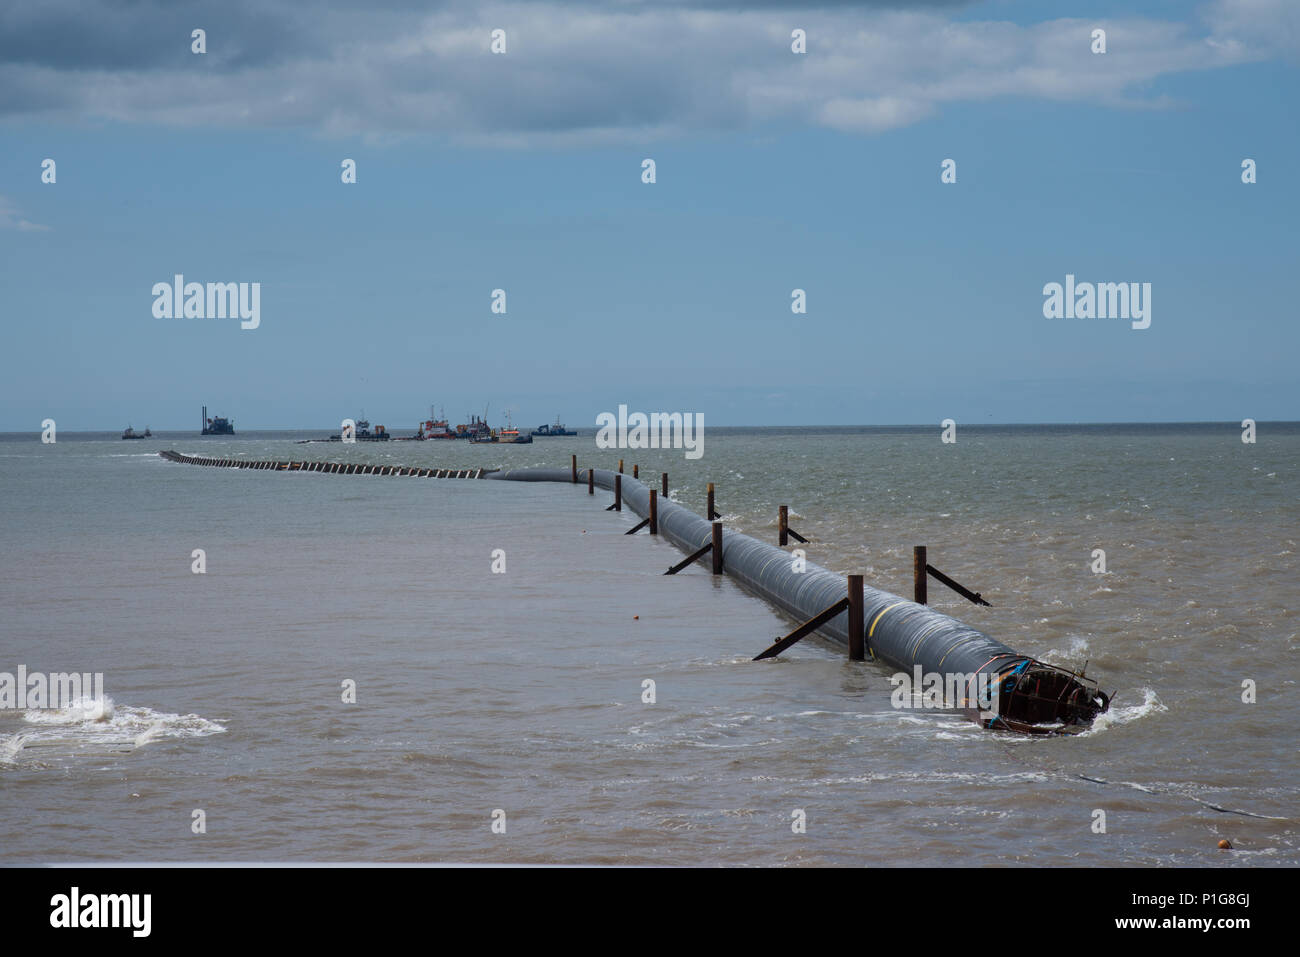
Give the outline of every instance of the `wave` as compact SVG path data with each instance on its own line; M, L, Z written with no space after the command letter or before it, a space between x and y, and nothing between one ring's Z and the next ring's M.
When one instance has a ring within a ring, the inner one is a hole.
M1081 733L1080 737L1097 734L1113 726L1120 726L1134 722L1155 714L1166 712L1170 709L1159 700L1154 688L1142 688L1144 699L1142 703L1126 706L1113 707L1093 720L1091 728Z
M1069 646L1067 650L1062 650L1054 648L1042 655L1040 659L1051 663L1074 662L1081 662L1088 654L1090 647L1090 643L1087 637L1079 635L1068 635ZM1044 623L1047 619L1040 619Z
M146 744L160 740L202 737L225 732L226 728L218 723L195 714L162 713L146 707L118 706L108 697L101 702L91 697L83 697L64 709L27 710L22 713L23 721L33 727L0 740L0 763L15 764L24 756L39 754L42 759L79 754L131 751Z
M29 723L47 725L73 725L96 721L111 721L114 714L113 699L105 697L101 700L90 696L82 696L71 703L68 708L54 709L26 710L23 714L23 720Z
M12 764L21 750L28 735L20 733L0 741L0 764Z

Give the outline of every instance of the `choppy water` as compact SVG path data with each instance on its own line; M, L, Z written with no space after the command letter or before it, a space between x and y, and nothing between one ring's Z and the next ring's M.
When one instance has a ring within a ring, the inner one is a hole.
M937 430L709 430L701 461L676 452L597 451L591 435L511 447L445 442L297 446L288 432L224 439L165 434L153 443L62 433L51 447L30 436L0 436L0 670L102 672L111 707L103 714L0 710L0 843L6 860L339 860L700 864L1298 864L1297 651L1300 425L1261 425L1258 444L1244 445L1235 426L962 429L956 445L941 445ZM647 536L623 537L636 516L604 512L609 494L558 485L213 470L162 462L156 451L464 466L597 464L669 472L673 498L701 513L709 480L729 526L775 541L777 504L788 504L811 560L908 596L912 544L928 544L930 562L988 597L993 608L977 608L931 583L931 602L1023 652L1088 669L1116 694L1114 710L1080 738L1032 740L985 732L956 717L892 709L887 671L811 638L772 663L749 660L792 623L704 567L663 578L681 553ZM190 572L194 548L206 550L207 574ZM491 574L492 550L506 551L506 574ZM1203 801L1282 820L1217 813ZM1106 550L1107 574L1090 570L1094 548ZM357 703L341 702L343 680L356 680ZM191 833L193 810L206 812L207 833ZM1241 702L1244 679L1257 683L1258 702ZM506 834L491 832L493 810L505 810ZM807 833L792 833L794 810L806 813ZM657 702L642 703L644 680L654 679ZM1106 834L1093 833L1096 809L1106 811Z

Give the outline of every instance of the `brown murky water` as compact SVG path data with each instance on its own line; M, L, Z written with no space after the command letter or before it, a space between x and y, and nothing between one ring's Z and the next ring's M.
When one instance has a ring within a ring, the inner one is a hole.
M935 430L709 430L702 460L675 452L597 451L591 434L515 448L448 442L295 446L285 434L210 440L178 435L145 447L106 436L64 436L52 447L27 436L0 439L0 670L102 672L112 711L98 721L75 712L0 710L0 842L9 863L88 860L432 861L695 864L1300 864L1296 718L1300 427L1263 425L1257 445L1243 445L1234 426L965 430L948 446ZM791 622L703 567L663 578L681 553L647 536L623 537L635 516L604 512L609 495L561 485L284 474L205 469L164 463L152 453L164 447L209 454L453 465L543 465L640 463L643 477L669 471L674 498L701 513L708 480L729 525L775 541L777 504L788 504L811 561L908 595L912 544L928 544L930 561L994 603L980 609L931 583L931 602L1023 652L1087 668L1116 697L1112 712L1079 738L1032 740L988 733L952 715L892 709L887 671L811 638L772 663L749 661ZM190 572L195 548L206 550L207 574ZM1105 549L1107 573L1093 573L1093 549ZM492 574L493 549L505 551L506 573ZM356 704L341 701L344 680L356 681ZM205 812L206 834L192 833L195 809ZM1243 703L1243 681L1255 682L1257 702ZM1221 814L1208 803L1265 816Z

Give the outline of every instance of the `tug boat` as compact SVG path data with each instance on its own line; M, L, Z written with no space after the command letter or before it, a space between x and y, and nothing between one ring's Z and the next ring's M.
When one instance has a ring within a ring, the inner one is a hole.
M372 432L370 422L364 418L356 421L354 434L356 441L387 441L391 438L383 425L377 425Z
M547 436L577 436L577 431L568 430L560 421L559 417L557 416L556 424L552 425L545 424L536 429L531 432L532 436L546 437Z
M521 435L518 429L513 426L509 414L507 414L507 427L499 432L499 440L501 443L518 444L531 444L533 440L531 435L525 434Z
M392 440L392 436L388 433L385 427L381 425L374 426L373 431L370 422L363 418L354 421L353 440L359 442L372 442ZM306 441L320 441L343 442L342 434L332 434L327 439Z
M151 438L153 437L149 428L147 427L143 434L138 433L129 425L124 431L121 438L124 440L137 440Z

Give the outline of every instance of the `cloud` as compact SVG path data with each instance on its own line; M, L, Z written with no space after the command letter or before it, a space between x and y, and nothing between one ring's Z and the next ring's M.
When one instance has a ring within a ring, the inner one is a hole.
M1293 0L1217 0L1205 10L1205 21L1211 25L1213 32L1210 42L1216 45L1235 46L1260 51L1270 56L1283 56L1293 61L1300 59L1300 5Z
M30 222L21 216L19 212L6 197L0 195L0 229L15 229L21 231L37 231L42 232L51 231L51 227Z
M880 3L825 3L815 8L708 0L598 4L586 2L479 3L451 0L431 7L411 0L381 0L361 11L337 1L305 6L281 0L233 0L214 11L191 4L148 2L102 4L49 0L43 4L12 5L0 15L0 115L188 126L300 128L338 136L432 134L460 141L506 145L630 142L780 123L873 134L923 121L950 105L1007 96L1161 109L1167 101L1144 92L1158 78L1285 55L1295 44L1292 11L1286 0L1218 0L1197 25L1132 17L1096 20L1058 19L1032 25L945 17L942 2L899 9ZM1100 25L1109 31L1106 55L1090 53L1090 31ZM190 53L190 30L206 29L208 54ZM507 54L489 53L490 31L506 29ZM807 30L808 54L791 53L790 31Z

